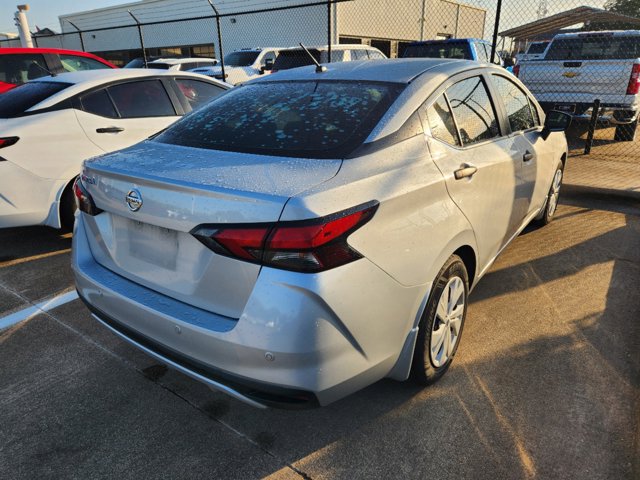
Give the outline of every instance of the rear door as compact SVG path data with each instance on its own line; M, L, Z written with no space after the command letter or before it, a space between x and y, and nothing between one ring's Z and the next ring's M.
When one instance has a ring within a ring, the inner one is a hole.
M145 139L175 122L184 111L177 99L174 92L159 79L145 79L120 83L86 93L79 98L80 109L75 111L79 122L88 138L103 151L108 152L128 147Z
M479 73L471 76L465 75L454 77L446 86L445 90L440 89L436 93L437 97L428 104L424 112L431 134L429 144L432 157L445 179L450 196L470 222L474 230L479 251L480 266L484 267L492 260L517 229L520 220L516 205L518 171L509 151L510 141L505 137L484 78Z

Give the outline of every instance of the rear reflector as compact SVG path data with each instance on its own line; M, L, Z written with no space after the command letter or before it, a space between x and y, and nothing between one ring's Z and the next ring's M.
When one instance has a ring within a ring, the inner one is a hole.
M519 77L520 65L514 65L513 68L512 73L517 77Z
M629 95L637 95L640 91L640 64L634 64L631 73L626 94Z
M280 222L273 224L245 225L206 225L197 227L190 233L207 247L219 254L277 268L301 272L318 272L330 269L363 258L361 254L348 245L347 237L370 220L378 207L377 201L366 204L322 218L297 222Z
M8 147L17 143L19 139L19 137L14 136L12 137L7 137L1 138L0 136L0 149L3 148Z
M85 213L89 215L94 216L102 212L102 209L97 208L91 196L86 189L82 182L81 175L75 181L73 187L74 194L76 202L78 209Z

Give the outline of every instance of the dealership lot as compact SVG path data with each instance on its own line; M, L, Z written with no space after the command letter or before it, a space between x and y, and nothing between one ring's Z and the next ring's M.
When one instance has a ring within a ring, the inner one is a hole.
M637 286L640 281L640 208L637 201L578 190L564 196L557 218L545 229L527 229L502 255L473 293L463 344L449 374L437 384L424 390L409 383L383 381L326 408L301 411L255 410L161 366L112 335L92 318L78 299L0 331L0 476L4 478L140 478L218 478L287 478L456 477L493 478L632 478L638 474L638 444L640 308ZM0 317L5 317L73 289L69 260L70 238L46 228L0 230Z

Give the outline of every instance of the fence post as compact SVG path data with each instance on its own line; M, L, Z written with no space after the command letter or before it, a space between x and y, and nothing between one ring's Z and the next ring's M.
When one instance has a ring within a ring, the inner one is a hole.
M586 155L590 153L592 145L595 128L597 124L597 120L599 115L600 103L600 99L595 99L593 105L593 109L591 117L589 124L588 133L585 142L584 154Z
M219 47L221 70L222 76L222 80L226 82L226 74L225 70L224 57L221 32L220 15L217 9L212 2L212 0L207 0L214 12L216 17L217 33Z
M494 63L495 59L496 46L499 28L502 4L502 0L498 0L496 8L496 13L494 25L494 30L492 39L492 43L490 63Z
M144 68L148 68L148 65L146 52L144 42L143 32L142 31L141 24L139 21L130 10L126 10L132 18L133 18L136 23L138 30L140 43L141 45L143 56Z
M70 25L76 29L80 37L81 49L83 52L86 51L83 39L82 32L75 24L67 19L65 19Z
M332 15L331 0L327 0L327 45L328 50L327 54L328 58L328 62L326 63L331 63L332 41Z

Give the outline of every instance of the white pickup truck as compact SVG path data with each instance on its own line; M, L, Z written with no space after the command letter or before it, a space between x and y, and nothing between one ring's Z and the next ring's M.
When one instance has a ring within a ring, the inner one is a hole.
M514 73L534 94L545 111L559 110L572 114L575 119L589 119L593 111L594 100L600 99L599 120L608 122L616 127L614 139L620 141L632 141L635 137L640 107L640 30L568 33L556 35L547 49L544 60L524 61L514 67Z

